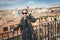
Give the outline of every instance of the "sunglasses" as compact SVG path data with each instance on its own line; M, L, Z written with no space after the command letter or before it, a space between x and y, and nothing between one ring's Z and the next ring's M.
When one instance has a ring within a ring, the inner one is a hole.
M21 13L24 14L28 14L26 13Z

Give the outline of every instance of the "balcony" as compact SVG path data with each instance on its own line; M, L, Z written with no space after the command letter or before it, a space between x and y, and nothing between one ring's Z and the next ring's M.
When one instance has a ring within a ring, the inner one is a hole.
M34 39L39 40L59 40L60 38L60 26L59 28L60 24L60 20L56 20L54 21L48 21L40 23L36 26L35 25L34 29L36 32L35 36L34 34L35 37L33 37L33 40L36 40ZM3 33L0 33L0 40L22 40L22 37L21 30L19 29L14 32L11 31ZM39 19L39 18L38 17L38 19Z

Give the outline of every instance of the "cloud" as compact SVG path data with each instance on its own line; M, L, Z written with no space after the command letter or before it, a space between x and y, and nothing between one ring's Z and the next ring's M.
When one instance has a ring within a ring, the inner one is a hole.
M57 2L49 3L49 6L60 6L60 1Z
M0 4L8 4L17 3L22 0L0 0Z
M59 2L52 3L52 5L55 5L60 4L60 0Z
M60 5L60 1L52 2L46 2L42 1L30 0L0 0L0 9L9 8L9 9L18 8L24 8L28 6L31 8L38 7L47 7L52 6L56 6Z
M35 1L28 1L27 4L31 4L35 3Z
M15 2L0 2L0 4L8 4L17 3L17 1L13 1Z

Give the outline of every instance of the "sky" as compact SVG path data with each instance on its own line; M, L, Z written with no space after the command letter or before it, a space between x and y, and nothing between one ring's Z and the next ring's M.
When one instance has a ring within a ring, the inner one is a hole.
M14 9L18 8L16 9L26 8L28 5L30 8L39 7L47 7L56 6L60 6L60 0L0 0L0 9Z

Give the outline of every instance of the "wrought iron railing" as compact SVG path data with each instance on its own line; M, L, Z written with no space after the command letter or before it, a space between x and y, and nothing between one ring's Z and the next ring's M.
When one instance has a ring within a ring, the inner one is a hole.
M57 20L53 21L49 21L43 22L38 24L37 27L34 28L36 32L36 34L37 38L36 36L37 40L58 40L56 39L59 35L60 37L60 32L57 32L58 29L57 29L59 24L60 27L59 23L60 25L60 20ZM15 33L11 31L3 33L0 33L0 40L22 40L22 35L20 30L19 28L16 32L15 30ZM39 18L39 20L40 20L40 19Z

